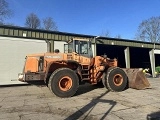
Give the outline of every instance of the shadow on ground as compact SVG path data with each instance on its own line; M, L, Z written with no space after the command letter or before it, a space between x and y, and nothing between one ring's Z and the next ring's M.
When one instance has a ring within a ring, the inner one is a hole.
M160 120L160 111L156 112L155 112L147 115L147 120Z
M91 100L91 102L85 105L85 106L78 110L74 113L66 118L65 120L75 120L80 118L84 115L85 115L83 119L95 119L93 115L90 115L90 114L94 108L98 103L108 103L112 106L110 108L106 110L106 111L102 116L102 117L97 119L102 120L106 119L106 117L111 111L117 103L115 101L111 100L108 100L101 98L106 95L109 91L105 91L107 92L101 94L101 95L96 98Z
M8 84L6 85L0 85L0 88L11 87L26 86L30 86L30 84Z
M14 84L0 85L0 87L4 88L2 87L12 87L25 86L29 86L33 85L40 86L45 86L47 85L43 82L45 81L34 81L30 82L22 82L22 84Z
M79 86L79 87L75 95L73 96L77 96L83 94L84 94L91 91L95 89L101 88L105 87L101 84L95 85L88 84L90 83L86 83L84 84ZM34 85L32 86L43 87L47 87L46 83L43 81L32 81L30 82L26 82L26 84L18 84L4 85L0 85L0 87L4 88L7 87L13 87L26 86L30 86Z
M47 87L46 83L43 81L30 81L32 82L28 82L28 84L33 85L39 86L43 86Z
M86 83L84 84L79 86L79 87L75 95L73 96L78 96L82 94L84 94L91 91L99 88L103 88L104 86L100 84L96 85L92 85L88 83Z

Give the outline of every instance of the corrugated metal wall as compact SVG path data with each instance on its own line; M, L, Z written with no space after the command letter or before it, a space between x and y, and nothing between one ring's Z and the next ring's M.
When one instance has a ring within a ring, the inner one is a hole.
M82 38L89 38L93 40L93 44L94 42L94 38L96 38L96 36L90 35L77 34L73 33L69 33L54 31L49 31L37 29L31 29L22 27L10 26L0 25L0 36L14 37L25 38L36 39L40 39L54 41L66 41L70 40L70 39L75 37ZM134 47L150 48L150 49L154 48L156 49L160 49L160 44L158 43L154 44L149 42L145 42L133 40L125 39L112 38L104 37L99 37L96 39L97 43L98 44L115 45L121 46ZM51 50L53 50L54 49L52 45L51 48L52 46Z

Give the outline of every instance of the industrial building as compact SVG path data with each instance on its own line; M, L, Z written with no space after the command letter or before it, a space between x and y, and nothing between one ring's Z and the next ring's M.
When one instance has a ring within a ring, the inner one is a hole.
M159 65L160 61L160 44L147 42L138 41L132 40L122 39L103 37L99 37L91 35L85 35L79 34L69 33L54 31L49 31L37 29L32 29L21 27L0 25L0 52L1 50L0 57L1 55L0 64L0 85L7 84L17 84L22 82L17 81L18 73L22 72L26 55L28 54L35 53L43 53L48 51L53 52L55 48L60 50L60 52L64 52L64 44L66 44L66 42L72 38L76 37L81 38L88 38L92 39L92 44L93 54L96 55L101 55L105 54L110 58L114 58L118 59L118 63L119 67L128 68L147 68L147 67L151 68L153 77L155 77L155 66Z

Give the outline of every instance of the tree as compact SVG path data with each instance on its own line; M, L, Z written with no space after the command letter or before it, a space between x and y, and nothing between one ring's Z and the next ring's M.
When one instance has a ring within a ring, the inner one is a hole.
M143 41L147 41L155 43L160 43L160 17L152 17L146 20L143 20L140 24L138 28L137 35L136 34L136 39Z
M3 23L5 19L9 18L12 14L12 12L9 8L9 6L8 2L5 1L7 0L0 0L0 23L2 24Z
M36 14L32 13L30 13L26 18L26 22L25 23L26 27L35 29L40 28L40 20Z
M107 30L105 31L101 31L103 32L99 35L105 37L110 37L111 36L109 31Z
M120 34L119 34L114 37L120 39L122 38Z
M56 25L56 24L51 17L46 17L48 18L43 19L43 23L45 31L46 30L52 30L57 31L58 29Z

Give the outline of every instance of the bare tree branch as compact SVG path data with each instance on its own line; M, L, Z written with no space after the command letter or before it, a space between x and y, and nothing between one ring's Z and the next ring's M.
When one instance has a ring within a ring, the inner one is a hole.
M4 20L8 18L13 14L11 10L9 8L8 2L5 1L7 0L0 0L0 23L2 24Z
M46 17L48 18L43 19L43 23L45 31L46 30L52 30L57 31L58 29L56 25L56 24L51 17Z
M122 38L120 34L119 34L114 37L120 39Z
M109 31L107 30L105 31L101 31L103 32L99 35L105 37L110 37L111 36Z
M26 27L35 29L40 28L40 20L36 14L32 13L30 14L26 17L26 22L25 23Z
M136 38L143 41L156 42L160 43L160 17L152 17L147 20L142 21L138 28L137 34Z

